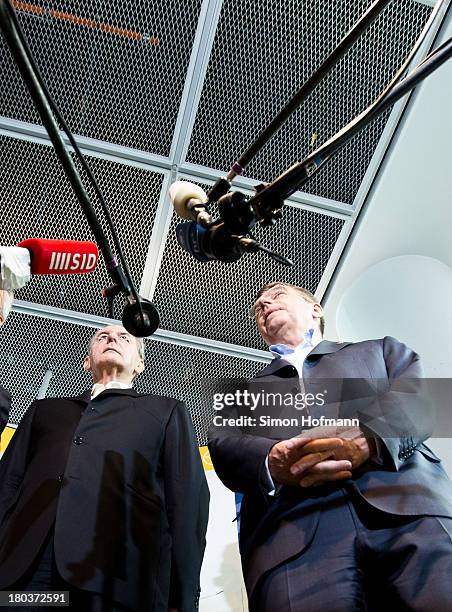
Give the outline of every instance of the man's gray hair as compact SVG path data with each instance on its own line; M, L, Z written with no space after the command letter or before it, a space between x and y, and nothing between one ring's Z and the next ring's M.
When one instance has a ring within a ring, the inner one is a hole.
M138 353L140 358L144 361L145 357L145 344L143 338L137 337L135 337L136 342L137 346Z

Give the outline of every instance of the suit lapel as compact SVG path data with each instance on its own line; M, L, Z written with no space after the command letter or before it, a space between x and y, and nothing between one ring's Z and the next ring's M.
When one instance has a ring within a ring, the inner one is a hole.
M311 360L315 359L316 357L321 356L328 354L334 353L352 344L351 342L340 343L324 340L317 345L307 356L306 359Z
M339 343L326 340L322 341L307 355L303 369L303 375L305 370L306 362L308 362L312 365L324 355L331 354L339 351L352 343L351 342ZM285 378L286 377L294 376L294 370L293 366L282 358L277 358L268 364L262 371L257 374L257 377L264 377L274 375Z
M275 375L282 377L287 377L287 373L294 369L293 366L282 358L275 358L262 370L255 376L259 378L268 376Z
M122 395L126 396L137 397L141 395L133 388L123 389L115 388L107 389L100 393L97 397L105 397L108 395ZM79 395L74 397L67 398L67 399L87 404L91 401L91 388L88 388Z

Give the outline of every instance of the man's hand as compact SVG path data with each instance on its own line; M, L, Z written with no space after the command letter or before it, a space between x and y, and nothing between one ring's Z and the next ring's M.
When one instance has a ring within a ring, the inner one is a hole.
M302 477L299 483L301 487L318 486L330 481L351 478L351 470L355 469L368 460L375 450L375 444L373 440L365 438L360 430L356 429L355 433L357 437L349 437L350 429L347 433L347 437L343 438L343 445L333 450L331 459L317 462L307 473L301 465L301 471L297 472L298 464L293 464L292 469L297 474L301 474ZM344 461L349 461L350 469L344 469Z
M299 486L304 475L310 474L313 467L320 463L328 464L327 459L334 457L334 453L339 452L344 445L344 440L340 438L334 438L312 439L300 437L296 437L279 442L272 447L268 456L268 463L271 476L275 482L288 485ZM327 480L334 480L339 477L346 478L351 476L350 470L352 465L348 458L338 458L330 463L335 465L323 465L323 476L327 476Z

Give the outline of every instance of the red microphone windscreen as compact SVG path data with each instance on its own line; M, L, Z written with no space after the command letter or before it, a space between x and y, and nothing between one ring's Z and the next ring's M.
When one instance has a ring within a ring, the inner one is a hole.
M79 274L93 272L96 267L98 259L98 249L96 243L85 241L61 240L34 238L21 241L17 246L28 249L31 254L31 271L32 275L53 274L59 275L64 274Z

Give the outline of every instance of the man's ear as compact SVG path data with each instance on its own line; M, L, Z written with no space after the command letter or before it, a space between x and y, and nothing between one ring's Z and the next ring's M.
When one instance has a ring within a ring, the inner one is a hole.
M316 318L321 318L324 314L322 306L318 303L314 303L313 306L313 317Z
M90 356L86 356L83 363L83 369L86 371L91 371L91 363Z
M136 376L144 371L145 367L144 361L141 359L140 359L134 369L135 376Z

